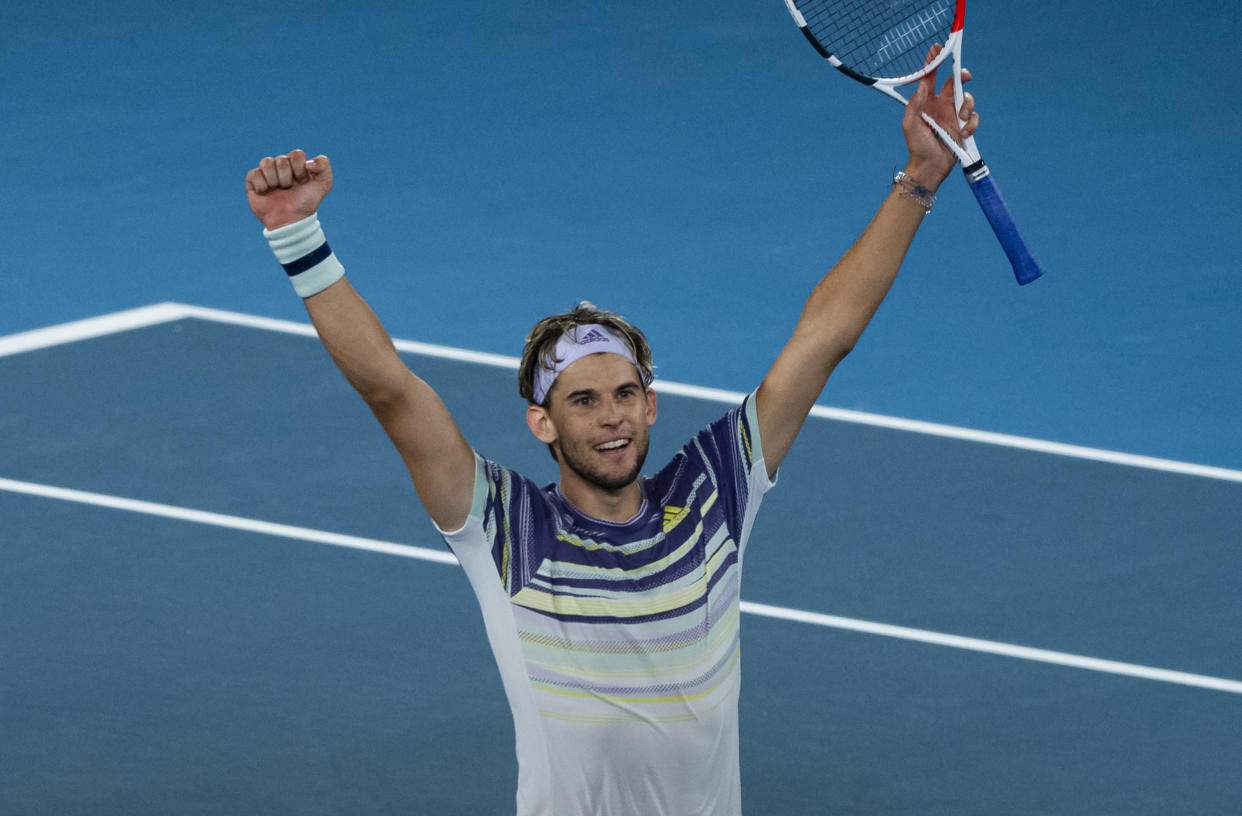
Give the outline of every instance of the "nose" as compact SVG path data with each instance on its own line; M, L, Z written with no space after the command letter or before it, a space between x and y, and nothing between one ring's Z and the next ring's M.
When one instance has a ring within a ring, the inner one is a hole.
M607 427L613 427L618 425L622 422L623 416L622 408L619 400L614 397L608 397L603 400L600 416L600 424Z

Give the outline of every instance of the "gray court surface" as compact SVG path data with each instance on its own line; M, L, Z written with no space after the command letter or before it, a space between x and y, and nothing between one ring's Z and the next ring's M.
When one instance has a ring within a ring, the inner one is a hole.
M0 723L0 814L503 813L511 810L516 777L511 723L469 588L457 567L419 556L445 553L388 442L312 337L200 319L181 319L0 356L0 447ZM744 584L743 789L747 812L774 814L1228 814L1241 810L1242 611L1237 602L1242 483L812 417L760 513L748 554ZM552 461L526 431L510 368L409 353L408 364L436 386L476 448L537 479L553 479ZM692 432L727 409L724 402L666 393L649 463L666 458ZM314 542L315 532L341 534L356 546L394 544L394 554ZM1040 649L1033 660L1005 655L1011 647ZM876 624L905 627L882 635L861 631ZM1097 670L1055 662L1107 661ZM263 522L297 527L266 534ZM957 649L949 636L978 639Z

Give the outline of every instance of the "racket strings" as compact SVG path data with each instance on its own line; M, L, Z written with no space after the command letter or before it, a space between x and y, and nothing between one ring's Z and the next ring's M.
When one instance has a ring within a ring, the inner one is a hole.
M829 52L854 72L871 78L897 78L917 73L922 69L929 49L935 43L945 44L950 33L955 15L955 0L798 0L794 2L806 21L808 32Z

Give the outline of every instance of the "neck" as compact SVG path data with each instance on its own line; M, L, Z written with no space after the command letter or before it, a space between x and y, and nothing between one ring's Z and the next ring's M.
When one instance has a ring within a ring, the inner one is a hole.
M560 483L560 491L570 503L581 512L600 520L617 523L627 522L639 512L643 499L641 486L638 479L617 490L608 490L580 479L574 474L563 474Z

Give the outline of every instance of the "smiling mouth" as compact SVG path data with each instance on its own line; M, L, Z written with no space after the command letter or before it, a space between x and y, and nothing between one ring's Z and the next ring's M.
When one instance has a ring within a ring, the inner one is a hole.
M626 439L620 439L595 446L595 450L602 452L608 452L622 449L628 446L630 440Z

